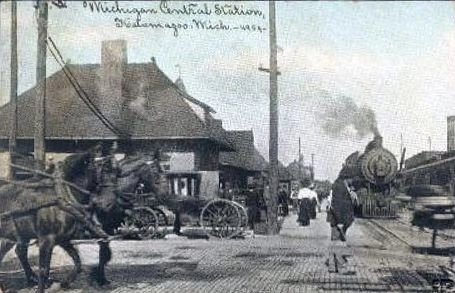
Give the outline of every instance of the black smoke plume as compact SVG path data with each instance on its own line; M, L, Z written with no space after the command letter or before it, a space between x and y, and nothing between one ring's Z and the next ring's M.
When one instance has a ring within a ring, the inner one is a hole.
M344 134L346 129L351 126L356 130L356 133L359 138L363 138L370 134L376 136L380 135L378 130L375 112L367 106L359 106L354 102L352 98L345 96L335 96L325 93L324 98L321 102L323 103L323 110L320 118L322 121L322 127L326 134L332 137L340 137Z

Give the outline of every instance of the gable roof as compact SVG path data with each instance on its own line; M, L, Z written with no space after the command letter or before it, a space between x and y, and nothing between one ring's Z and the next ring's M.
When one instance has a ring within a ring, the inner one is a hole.
M210 112L214 113L213 109L182 91L162 72L154 62L146 63L126 64L124 72L123 105L110 104L110 107L119 107L127 121L123 121L127 131L133 139L172 139L176 138L191 139L208 139L220 145L222 150L232 150L232 146L225 136L225 129L212 130L212 124L197 116L188 101L204 109L210 118ZM61 69L46 79L46 139L69 139L73 138L84 139L115 139L116 135L103 125L82 101ZM36 88L34 87L19 95L18 100L18 139L25 138L33 138ZM98 87L100 79L100 64L94 64L72 65L65 65L73 74L90 99L96 103L99 94ZM9 121L10 103L0 108L0 120L5 123L0 124L0 138L8 138L9 132Z
M243 169L250 171L262 171L266 169L267 163L259 152L254 145L254 136L252 131L227 131L227 137L234 147L236 151L234 152L220 152L220 158L219 160L221 164Z

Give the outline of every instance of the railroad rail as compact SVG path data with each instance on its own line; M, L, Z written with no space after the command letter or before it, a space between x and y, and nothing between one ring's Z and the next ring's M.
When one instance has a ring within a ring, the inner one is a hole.
M405 245L406 247L410 248L414 247L409 242L405 240L389 229L385 227L373 219L368 219L368 223L370 223L376 228L384 232L399 242Z
M372 224L370 225L379 230L392 238L403 245L407 248L413 250L414 246L402 237L398 235L393 231L380 223L376 220L372 219L367 219L367 223ZM455 256L450 254L450 265L439 265L435 267L445 274L449 279L448 279L451 284L453 284L455 279ZM409 229L409 225L401 221L398 221L399 223ZM425 231L421 232L430 233Z

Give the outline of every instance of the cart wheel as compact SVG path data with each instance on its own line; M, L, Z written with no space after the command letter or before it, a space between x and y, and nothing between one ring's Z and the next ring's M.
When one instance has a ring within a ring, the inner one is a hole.
M241 232L242 217L240 213L237 205L231 201L223 199L215 199L206 204L202 210L200 217L200 222L203 228L208 236L215 236L221 238L231 238L237 235Z
M157 207L152 207L152 209L156 214L158 217L158 225L161 226L168 226L169 224L168 218L166 214L161 208Z
M169 224L168 218L166 214L161 208L157 207L152 207L153 210L158 217L158 229L156 232L155 238L162 239L168 234L167 227Z
M124 222L122 226L127 230L126 233L128 235L134 235L138 238L142 240L150 239L155 237L157 233L158 228L159 218L155 212L151 209L147 207L135 207L130 214L125 217Z

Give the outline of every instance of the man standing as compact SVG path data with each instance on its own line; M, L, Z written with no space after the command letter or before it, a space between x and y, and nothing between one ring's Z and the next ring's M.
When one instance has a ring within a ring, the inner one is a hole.
M312 219L316 219L316 209L319 204L318 197L318 196L315 190L315 186L313 182L309 187L310 191L309 189L310 200L311 202L309 208L310 218Z
M249 226L251 230L254 230L255 223L258 223L260 219L260 215L259 206L260 205L258 193L256 189L256 187L253 183L248 186L247 196L246 199L246 203L248 211L248 220Z
M282 212L282 216L287 216L289 212L288 203L288 195L285 189L283 188L281 188L278 195L279 204L281 205Z

